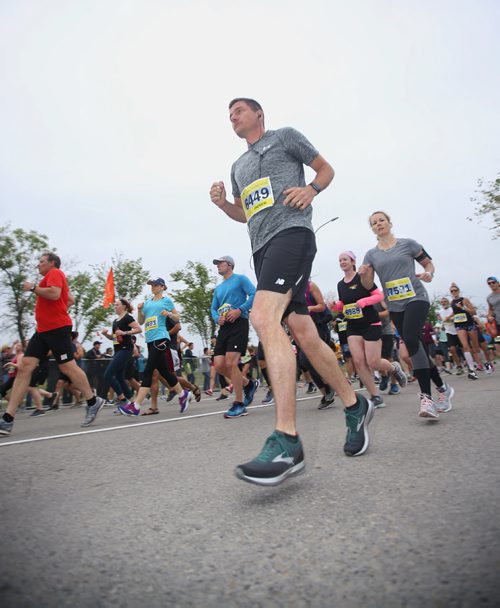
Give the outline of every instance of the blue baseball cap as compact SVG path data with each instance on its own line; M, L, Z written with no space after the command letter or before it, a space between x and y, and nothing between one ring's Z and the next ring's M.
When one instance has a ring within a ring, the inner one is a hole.
M166 284L164 280L164 279L159 277L159 278L154 279L150 279L147 283L149 285L160 285L164 288L166 288Z

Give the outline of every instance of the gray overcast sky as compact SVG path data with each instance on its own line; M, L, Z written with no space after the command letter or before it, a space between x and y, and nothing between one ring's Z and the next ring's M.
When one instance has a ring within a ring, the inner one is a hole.
M166 278L190 259L210 264L213 257L231 253L236 259L236 271L253 277L246 226L233 222L208 201L210 183L221 178L229 188L230 165L245 149L245 142L234 136L228 118L227 102L235 96L253 96L264 106L267 128L292 126L303 132L333 165L337 175L330 188L314 201L314 223L317 227L335 215L341 218L318 232L318 253L312 273L323 292L333 291L341 275L337 261L340 250L351 249L360 257L376 243L366 221L372 210L384 209L392 216L396 235L418 239L434 258L437 274L429 293L443 293L454 280L477 305L483 303L488 292L485 277L499 272L499 241L493 241L485 225L467 222L477 178L494 179L500 168L499 1L405 1L271 0L239 1L67 0L3 0L0 4L0 178L1 222L44 232L63 257L78 258L83 264L109 261L116 250L131 258L140 256L152 275Z

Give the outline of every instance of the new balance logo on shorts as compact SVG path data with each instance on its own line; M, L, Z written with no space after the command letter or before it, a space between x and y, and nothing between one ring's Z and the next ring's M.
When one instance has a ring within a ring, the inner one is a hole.
M278 278L275 283L275 284L280 285L284 285L285 281L284 279Z

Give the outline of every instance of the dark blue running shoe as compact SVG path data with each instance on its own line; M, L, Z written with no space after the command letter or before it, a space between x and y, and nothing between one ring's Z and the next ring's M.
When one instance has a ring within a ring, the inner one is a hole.
M243 403L246 409L252 402L254 398L255 393L258 388L260 384L259 380L250 380L247 386L245 386L243 390L244 392L244 399Z

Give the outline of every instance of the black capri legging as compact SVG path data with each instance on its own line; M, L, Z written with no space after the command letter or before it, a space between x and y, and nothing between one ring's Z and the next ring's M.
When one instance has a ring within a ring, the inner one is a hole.
M436 367L429 358L421 338L423 326L427 318L430 306L428 302L415 300L408 303L404 311L398 312L390 312L390 316L396 327L406 346L412 361L413 367L413 371L417 379L421 392L430 396L431 392L431 379L439 389L443 387L443 382Z
M170 349L171 345L169 339L160 339L147 343L148 351L148 358L145 370L143 376L142 387L150 388L151 386L154 369L158 370L159 374L165 379L170 387L176 386L178 382L177 376L173 373L173 362Z
M409 354L411 358L414 369L426 369L430 368L430 361L421 339L421 334L423 326L427 318L430 306L426 301L415 300L408 303L404 311L398 312L390 311L390 318L394 323L407 348Z

